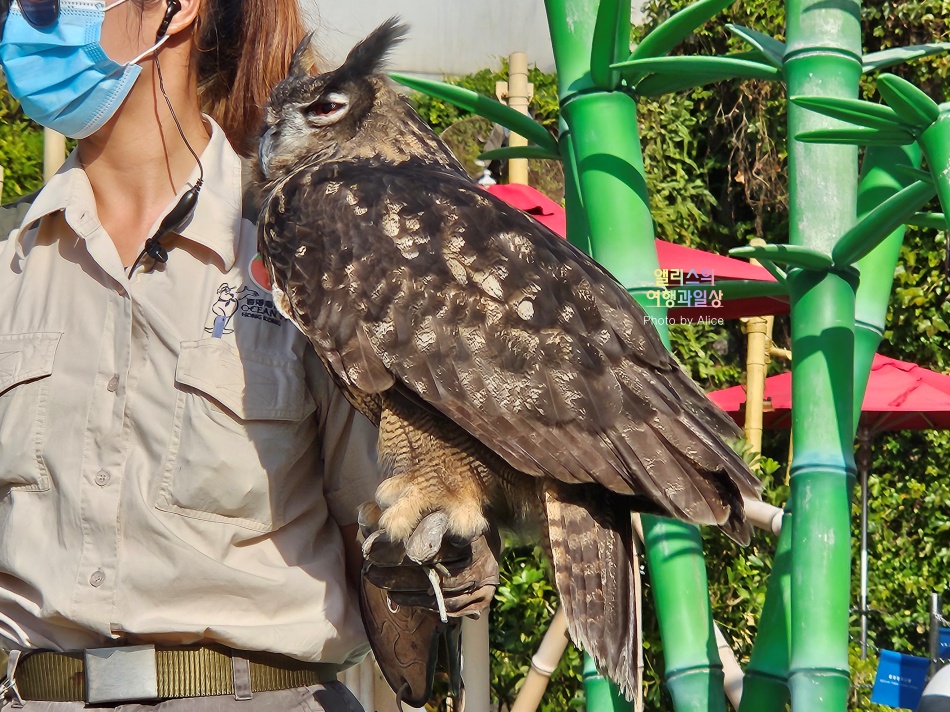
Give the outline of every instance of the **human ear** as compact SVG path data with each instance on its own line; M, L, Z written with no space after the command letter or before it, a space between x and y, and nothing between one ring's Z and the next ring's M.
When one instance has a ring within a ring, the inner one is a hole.
M165 0L165 8L163 16L157 30L156 41L167 35L174 35L193 24L200 8L200 0Z

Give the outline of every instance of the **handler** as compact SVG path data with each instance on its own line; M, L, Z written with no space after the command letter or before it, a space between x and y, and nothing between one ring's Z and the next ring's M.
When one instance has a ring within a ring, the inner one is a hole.
M4 20L0 55L9 88L31 118L80 141L62 168L36 196L20 203L17 221L0 236L0 623L0 642L9 654L4 708L68 711L103 705L122 710L317 710L353 712L361 707L335 676L367 651L352 577L358 572L357 505L373 498L377 481L374 428L345 402L305 338L276 312L257 250L254 214L242 214L242 168L238 152L250 154L270 88L282 77L304 29L294 0L56 0L0 0Z

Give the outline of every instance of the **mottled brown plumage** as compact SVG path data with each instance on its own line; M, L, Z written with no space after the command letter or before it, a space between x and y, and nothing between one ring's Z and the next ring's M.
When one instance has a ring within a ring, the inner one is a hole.
M485 530L488 521L537 520L548 537L558 588L569 617L571 634L628 693L637 683L631 510L648 511L720 527L739 542L749 540L741 498L757 496L758 483L723 439L739 435L733 423L709 401L670 356L643 311L601 267L542 226L475 186L449 151L377 72L379 63L403 29L391 20L356 47L340 70L312 77L303 70L306 45L300 48L292 75L273 92L261 149L261 192L266 198L260 226L261 252L271 272L278 306L307 335L352 403L381 426L379 452L388 480L379 487L380 523L394 538L406 539L423 516L438 509L449 513L449 533L470 539Z

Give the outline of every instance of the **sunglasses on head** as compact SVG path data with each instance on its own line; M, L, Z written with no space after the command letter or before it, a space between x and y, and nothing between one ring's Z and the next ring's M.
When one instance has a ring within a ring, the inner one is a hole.
M59 0L0 0L0 19L5 20L12 3L17 2L24 18L33 26L39 28L51 26L57 20L60 9Z

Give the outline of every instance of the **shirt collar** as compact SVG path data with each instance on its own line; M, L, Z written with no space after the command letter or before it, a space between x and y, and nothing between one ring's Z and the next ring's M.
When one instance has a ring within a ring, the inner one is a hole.
M225 271L230 270L235 262L236 242L241 232L243 187L241 160L228 141L223 130L207 115L206 120L212 128L211 140L201 155L201 163L204 168L205 180L200 191L192 219L178 232L181 236L212 250L221 258ZM198 180L200 173L197 165L169 210L176 204L179 197ZM164 215L155 224L156 229Z
M221 258L225 272L234 266L236 243L241 230L243 189L241 160L229 143L222 129L209 116L204 117L212 129L210 141L200 156L205 176L192 217L188 223L178 231L181 236L210 249ZM95 199L91 186L78 158L78 153L75 149L57 172L36 196L21 225L17 240L21 241L28 227L46 215L77 208L79 220L94 219L89 213L95 214ZM175 199L155 222L152 228L153 232L187 189L195 184L201 174L197 165Z

